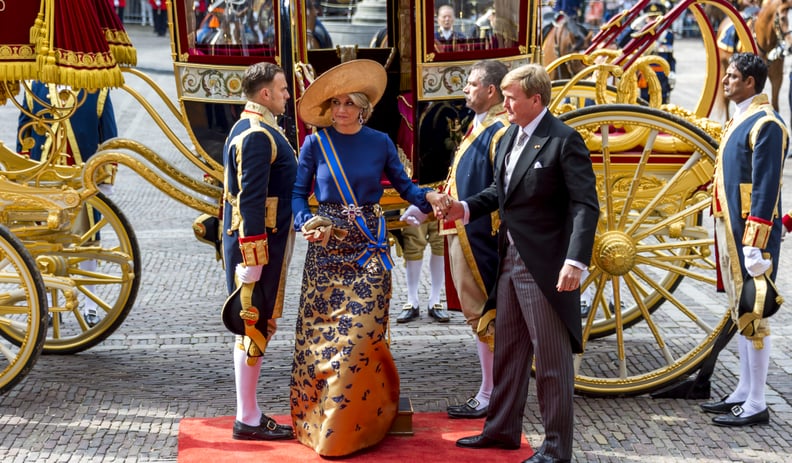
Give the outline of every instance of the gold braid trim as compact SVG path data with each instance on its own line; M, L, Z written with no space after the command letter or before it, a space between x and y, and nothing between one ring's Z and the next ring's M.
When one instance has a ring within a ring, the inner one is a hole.
M131 41L126 32L122 30L114 30L107 28L104 31L105 37L110 47L111 52L118 64L123 65L135 66L137 63L137 55L136 50L132 45Z
M494 352L495 328L496 308L483 313L479 319L476 329L476 333L481 341L487 343L490 351Z
M266 265L269 263L268 241L265 234L263 239L258 239L244 242L240 242L240 249L245 266Z
M748 219L746 222L742 243L745 246L750 246L764 249L767 245L772 229L772 225L762 223Z
M123 86L124 80L119 67L110 52L94 53L83 53L60 49L48 50L43 49L37 60L41 74L40 80L65 84L75 88L89 88L118 87Z
M242 309L240 311L240 318L244 320L245 332L245 341L251 341L245 343L246 351L248 358L247 363L251 365L255 364L256 358L263 356L268 344L268 338L255 326L259 319L259 312L258 308L252 305L252 294L255 283L242 283L240 293L240 301Z

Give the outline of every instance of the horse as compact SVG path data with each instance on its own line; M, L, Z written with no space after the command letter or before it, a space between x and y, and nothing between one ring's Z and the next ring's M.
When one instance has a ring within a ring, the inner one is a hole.
M760 56L764 59L768 67L768 79L771 85L771 102L775 110L779 110L779 97L784 71L784 55L792 46L792 32L790 28L790 15L792 15L792 0L766 0L754 18L748 21L749 25L753 32ZM712 113L716 116L723 116L727 121L730 117L728 103L721 88L717 93ZM724 50L721 45L720 54L720 75L723 76L734 50ZM719 26L718 37L720 38L725 30L731 25L731 20L725 18Z
M592 35L590 31L585 31L585 37L581 43L569 26L568 20L572 20L564 15L558 15L549 22L549 26L543 27L543 40L542 47L543 65L546 67L558 58L575 52L584 50L591 39ZM550 80L570 79L585 67L579 59L566 62L550 72Z

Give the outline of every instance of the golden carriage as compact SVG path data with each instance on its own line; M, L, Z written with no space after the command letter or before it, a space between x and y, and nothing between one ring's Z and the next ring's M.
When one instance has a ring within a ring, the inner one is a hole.
M105 142L83 167L31 162L4 145L0 151L0 219L0 250L4 259L0 271L0 391L12 387L32 367L40 353L71 353L90 348L116 330L134 304L140 277L140 258L133 231L116 206L97 190L110 164L132 169L178 202L209 216L217 217L221 194L223 140L244 102L240 79L247 64L266 60L283 65L297 98L316 74L352 57L375 59L388 69L388 89L369 124L390 134L405 154L415 180L426 186L443 180L469 114L461 94L470 64L482 58L497 58L511 67L541 59L541 2L516 0L452 1L458 16L456 27L465 37L449 44L435 37L435 8L449 2L404 0L292 1L253 0L217 1L200 23L195 18L192 0L168 1L178 102L171 102L148 76L131 66L122 69L128 83L114 82L134 97L180 153L200 169L204 178L193 178L173 167L141 141L118 138ZM725 308L710 304L716 280L711 235L704 220L720 128L707 119L719 81L714 33L700 6L715 4L741 26L737 31L746 44L754 42L736 11L724 1L681 2L666 15L647 25L621 51L608 48L614 37L638 16L649 0L643 0L602 27L587 53L563 57L548 66L576 59L586 65L573 79L555 82L552 109L584 136L595 164L602 211L590 275L582 285L593 292L591 312L583 320L586 352L577 358L576 391L601 395L636 394L656 390L696 371L727 321ZM650 75L650 100L639 105L634 77L658 59L646 53L658 33L686 9L691 11L700 25L707 54L708 79L698 104L690 109L660 105ZM150 86L190 137L182 141L134 85ZM7 97L13 100L20 80L44 78L35 55L26 75L0 73ZM308 131L296 118L293 104L282 119L284 132L297 147ZM89 327L78 308L90 298L103 312L102 322ZM89 206L100 214L93 228L77 227L78 218ZM404 206L391 192L383 198L384 209L395 210ZM326 33L334 46L319 45L311 38ZM98 260L97 271L81 270L81 261ZM44 5L72 5L67 1L43 0Z

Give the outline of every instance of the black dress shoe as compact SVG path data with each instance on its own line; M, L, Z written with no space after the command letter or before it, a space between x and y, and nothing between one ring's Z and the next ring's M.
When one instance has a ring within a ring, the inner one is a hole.
M765 425L769 424L769 411L767 408L755 414L748 416L740 416L743 411L742 406L737 405L732 408L731 413L716 416L712 419L713 423L719 426L729 426L734 427L760 425Z
M429 316L436 320L436 321L444 323L449 322L450 317L447 311L443 309L441 304L436 304L428 308L428 312Z
M743 402L726 402L729 396L725 395L720 401L705 402L700 404L700 408L705 412L709 413L722 414L729 413L735 405L743 405Z
M481 409L476 409L480 404L478 400L472 397L463 404L450 406L446 409L450 418L467 419L473 419L486 417L488 409L488 406Z
M262 415L261 421L259 426L249 426L239 421L235 421L233 429L233 439L238 440L275 440L292 439L294 436L292 427L287 425L281 425L265 415Z
M567 459L557 459L540 452L535 452L531 457L523 461L522 463L566 463L571 461Z
M408 322L414 319L419 317L419 308L415 307L410 304L405 304L401 312L397 318L397 323L403 323Z
M285 425L274 422L276 421L263 413L260 422L260 426L266 427L270 427L272 425L269 423L275 423L276 428L283 430L287 430L293 434L293 429L291 425Z
M462 438L456 441L456 446L464 448L478 449L495 448L510 450L515 450L520 448L519 444L513 444L507 443L493 439L491 439L483 435L478 435Z

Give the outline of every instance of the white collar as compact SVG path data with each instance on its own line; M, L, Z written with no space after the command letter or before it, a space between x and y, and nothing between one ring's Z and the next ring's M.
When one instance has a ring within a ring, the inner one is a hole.
M547 108L545 106L540 114L536 117L528 124L524 127L521 127L521 130L530 138L541 121L547 112Z
M736 110L734 115L733 118L735 118L741 115L745 112L746 112L751 103L752 102L755 95L745 99L741 103L736 103Z

